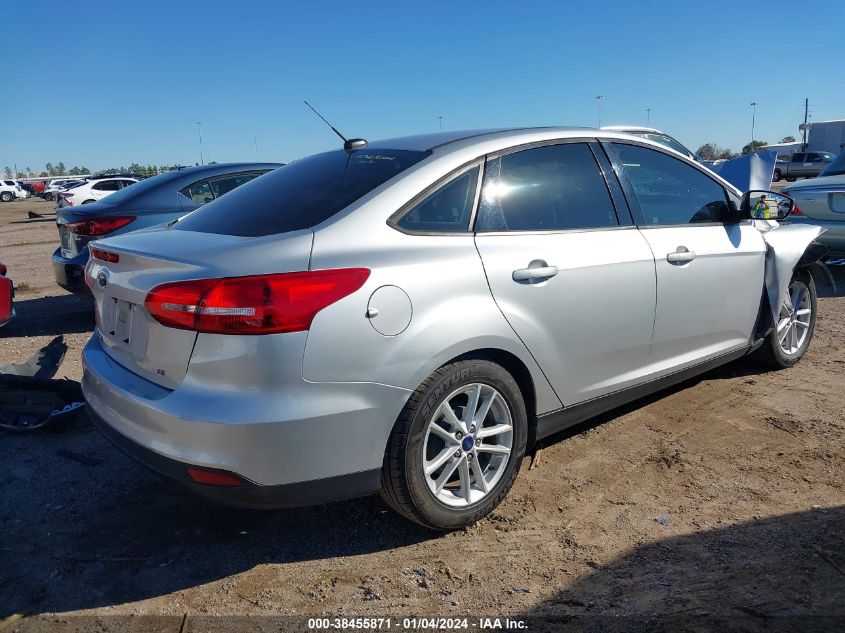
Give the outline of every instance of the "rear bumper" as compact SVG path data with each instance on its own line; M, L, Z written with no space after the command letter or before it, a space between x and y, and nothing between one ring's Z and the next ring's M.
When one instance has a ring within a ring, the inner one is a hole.
M378 490L380 483L380 470L376 469L347 475L283 485L259 485L245 480L245 485L237 487L221 487L196 483L189 477L187 469L191 464L166 457L143 446L118 432L93 410L89 408L89 414L99 431L120 450L146 467L179 484L194 493L226 505L251 508L291 508L344 500L371 494Z
M309 383L301 379L300 360L291 363L298 380L283 376L285 370L274 369L284 378L265 394L258 385L231 391L209 381L196 382L190 368L186 377L175 390L166 389L132 372L115 361L104 348L97 331L83 350L83 393L93 419L104 434L127 453L150 468L185 485L200 494L231 504L254 507L285 507L320 504L377 492L384 451L391 428L410 393L406 390L369 383ZM246 481L242 487L226 488L195 484L186 473L188 465L232 474ZM293 336L291 346L304 346L305 332L302 337Z
M92 297L92 293L86 284L84 278L84 269L88 259L88 250L86 249L74 258L70 259L66 258L61 255L61 249L57 247L52 256L52 262L56 281L59 286L72 293L83 296Z

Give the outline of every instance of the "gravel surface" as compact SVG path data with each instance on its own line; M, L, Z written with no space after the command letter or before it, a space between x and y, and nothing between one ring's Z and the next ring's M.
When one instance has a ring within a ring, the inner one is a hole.
M808 357L794 369L770 373L743 359L544 442L531 469L527 458L512 493L490 517L465 530L445 535L431 533L394 516L377 497L315 508L284 511L247 511L222 508L188 495L127 459L102 438L85 418L42 433L0 435L0 617L27 612L21 631L65 623L71 615L168 615L154 628L180 630L183 615L272 614L574 616L621 615L649 620L661 616L728 618L750 629L770 628L775 616L845 615L845 298L829 295L819 300L820 319ZM71 348L58 375L80 380L79 353L93 327L90 302L72 297L54 285L50 258L58 240L54 222L26 222L27 211L50 212L51 204L31 200L0 204L0 256L17 285L18 319L0 331L0 365L24 360L59 333ZM845 295L845 274L836 271Z

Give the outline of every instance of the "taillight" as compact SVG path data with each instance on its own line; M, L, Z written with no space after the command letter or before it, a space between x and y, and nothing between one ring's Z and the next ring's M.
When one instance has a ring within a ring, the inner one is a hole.
M797 204L794 204L791 212L790 215L795 216L806 216Z
M159 322L166 326L208 333L250 335L302 331L309 329L313 319L319 311L361 288L371 272L367 269L336 269L217 279L207 279L167 283L152 289L146 297L145 305L150 314Z
M122 216L118 217L110 217L93 219L70 223L66 224L69 231L75 234L89 236L97 236L107 234L119 229L127 225L137 218L134 216Z
M119 254L111 252L96 248L90 248L91 256L98 260L107 262L112 263L119 263Z

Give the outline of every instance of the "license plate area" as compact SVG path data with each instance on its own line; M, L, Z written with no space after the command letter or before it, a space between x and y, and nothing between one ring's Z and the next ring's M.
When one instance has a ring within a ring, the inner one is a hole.
M60 243L62 256L68 258L72 256L71 249L71 241L70 232L66 225L59 225Z
M145 355L148 342L148 325L143 313L142 306L112 297L103 299L103 306L100 318L100 329L110 346L130 353L134 356Z

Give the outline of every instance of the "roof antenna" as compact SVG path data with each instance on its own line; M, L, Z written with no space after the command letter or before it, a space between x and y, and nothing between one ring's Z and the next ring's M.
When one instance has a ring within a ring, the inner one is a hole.
M359 138L348 139L332 125L305 99L304 102L315 114L331 128L333 132L341 138L344 142L344 150L349 151L361 149L367 146L367 140Z

